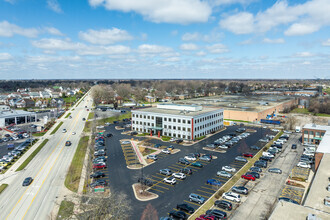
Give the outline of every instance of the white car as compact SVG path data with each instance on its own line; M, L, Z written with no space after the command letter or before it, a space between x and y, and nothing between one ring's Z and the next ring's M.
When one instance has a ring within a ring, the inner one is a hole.
M183 173L173 173L172 176L174 177L182 180L186 178L186 175Z
M236 193L230 192L226 192L228 193L225 193L221 196L224 198L228 200L233 201L239 203L241 200L240 195Z
M314 153L312 152L306 151L302 153L304 154L302 155L310 156L314 156Z
M160 152L167 154L171 154L171 151L167 149L164 149Z
M183 158L189 161L196 161L196 157L190 156L188 155Z
M277 129L270 129L274 132L279 132L279 130Z
M293 132L286 130L285 129L284 133L291 134Z
M11 137L14 139L12 140L16 140L20 139L16 136Z
M223 176L221 177L231 178L232 176L233 175L225 171L218 171L217 174L217 176Z
M67 131L68 130L64 129L63 128L62 133L66 133Z
M236 172L236 169L230 166L224 166L223 165L222 170L229 172Z
M130 144L132 142L128 141L122 141L121 144L126 145L126 144Z
M26 133L24 133L23 136L24 138L28 138L30 136Z
M172 138L171 137L170 142L173 142L177 140L176 138Z
M304 162L298 162L297 167L308 168L310 169L311 167L311 165Z
M170 176L171 177L167 177L163 179L164 182L169 184L174 185L176 183L176 179L174 177Z
M72 132L72 135L75 135L76 133L77 132Z
M224 145L221 145L217 148L224 149L228 149L228 146Z

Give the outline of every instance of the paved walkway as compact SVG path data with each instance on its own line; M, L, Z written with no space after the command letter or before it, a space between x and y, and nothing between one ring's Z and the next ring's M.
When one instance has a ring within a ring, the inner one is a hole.
M143 156L138 148L137 143L136 141L131 141L131 144L138 158L140 163L146 166L147 165L148 165Z

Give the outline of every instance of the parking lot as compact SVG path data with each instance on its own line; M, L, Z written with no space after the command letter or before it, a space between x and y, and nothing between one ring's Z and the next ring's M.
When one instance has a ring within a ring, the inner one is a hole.
M107 169L109 174L108 179L111 189L117 192L122 192L128 195L131 200L131 205L133 209L132 216L140 216L149 202L158 212L158 217L168 216L168 212L175 210L177 204L184 203L189 204L196 209L201 205L189 201L189 193L195 193L207 199L216 191L218 187L206 184L206 180L213 179L220 181L222 186L228 179L216 176L217 171L221 170L222 166L230 165L238 170L246 163L234 160L235 157L243 153L248 152L257 153L248 147L259 143L258 140L268 134L273 133L268 129L258 128L254 128L256 132L254 132L249 136L228 149L223 153L209 151L203 149L207 144L211 144L217 139L227 134L235 132L238 126L229 126L226 130L216 134L191 146L185 146L153 139L149 140L153 144L160 144L166 147L173 145L175 149L180 149L180 152L172 155L159 154L159 158L155 163L138 170L127 169L127 161L134 158L133 152L128 145L124 150L119 140L132 138L131 136L121 134L122 130L117 130L113 127L122 125L122 123L106 127L106 132L114 134L106 143L108 159L107 162ZM132 184L136 183L138 178L143 176L152 180L154 184L148 191L158 194L160 198L147 202L143 202L136 200L132 189ZM188 174L185 180L177 180L177 184L171 185L163 182L164 176L158 172L162 169L170 168L173 173L185 167L191 168L193 172L192 176ZM196 153L212 155L215 159L210 162L198 160L204 167L194 167L190 165L179 164L177 160L190 153ZM134 137L134 139L138 139L142 140L146 137Z
M126 144L121 144L121 147L125 158L126 164L127 166L136 165L141 165L141 164L138 159L137 156L130 143Z

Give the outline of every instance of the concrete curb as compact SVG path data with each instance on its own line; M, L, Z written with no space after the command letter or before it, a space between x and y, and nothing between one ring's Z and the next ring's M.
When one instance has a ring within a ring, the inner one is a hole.
M152 194L155 196L152 198L144 199L140 199L137 195L137 193L134 187L134 186L138 184L139 183L136 183L132 185L133 191L136 199L140 201L149 201L155 199L156 199L160 196L159 195L152 193L148 191L148 193Z

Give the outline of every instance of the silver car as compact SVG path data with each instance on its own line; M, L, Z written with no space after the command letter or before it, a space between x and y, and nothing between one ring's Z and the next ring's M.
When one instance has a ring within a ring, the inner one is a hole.
M223 176L221 177L231 178L232 176L233 175L225 171L218 171L217 174L217 176Z

